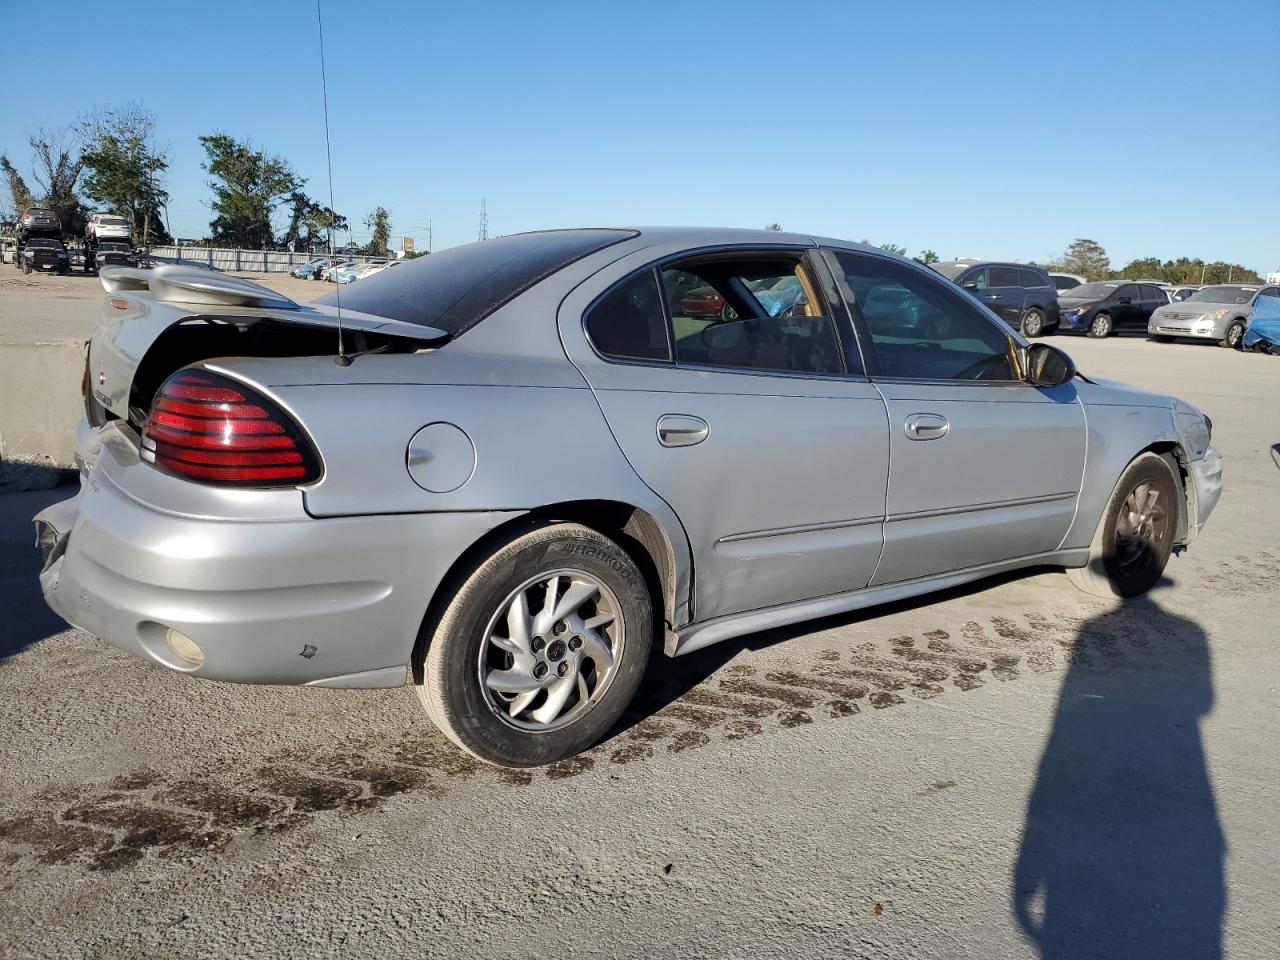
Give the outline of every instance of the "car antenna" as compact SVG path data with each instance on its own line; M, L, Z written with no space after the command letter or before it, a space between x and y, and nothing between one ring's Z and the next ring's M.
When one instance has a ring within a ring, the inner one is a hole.
M333 219L335 209L334 198L328 110L323 29L320 0L316 0L317 20L319 31L323 110L329 195L330 201L329 248L330 264L333 260ZM338 352L334 362L341 367L350 366L353 358L345 353L342 320L341 294L342 284L335 284L338 334Z

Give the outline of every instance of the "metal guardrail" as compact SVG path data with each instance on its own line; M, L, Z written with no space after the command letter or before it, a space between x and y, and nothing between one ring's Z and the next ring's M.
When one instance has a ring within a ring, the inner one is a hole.
M167 262L197 265L228 272L287 272L296 266L312 262L328 255L301 252L238 249L173 245L152 247L148 252L150 256ZM359 264L368 263L384 263L394 258L333 254L336 259Z

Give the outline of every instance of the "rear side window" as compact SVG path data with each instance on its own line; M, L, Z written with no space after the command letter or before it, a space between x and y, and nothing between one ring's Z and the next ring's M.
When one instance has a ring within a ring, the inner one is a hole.
M1040 274L1034 270L1022 268L1019 272L1022 286L1026 288L1041 288L1049 285L1046 276Z
M1136 285L1132 284L1124 284L1117 289L1116 294L1116 299L1129 298L1131 301L1141 299Z
M990 287L1016 287L1020 285L1019 272L1016 268L1008 267L994 266L989 268L990 282Z
M1141 285L1142 299L1148 301L1166 302L1167 298L1161 289L1153 285Z
M586 328L592 343L601 354L609 358L657 361L670 361L670 349L660 293L654 271L649 270L614 289L593 307L587 315Z
M808 271L799 258L759 255L682 262L662 270L662 288L671 315L676 363L778 373L842 374L843 367L832 317L824 305Z
M449 249L407 262L393 270L383 270L341 291L342 307L419 325L438 328L455 337L465 332L530 287L581 258L638 235L635 231L590 229L518 234ZM337 303L338 293L321 298L318 303L332 305Z

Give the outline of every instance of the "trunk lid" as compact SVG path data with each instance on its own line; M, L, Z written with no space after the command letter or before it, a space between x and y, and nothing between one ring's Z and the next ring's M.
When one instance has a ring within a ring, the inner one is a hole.
M173 266L151 268L105 267L99 275L107 296L102 315L90 342L87 386L96 402L117 418L135 421L145 414L155 389L175 370L200 360L234 356L315 356L338 353L338 312L333 305L301 305L259 284L213 271ZM345 351L413 352L448 339L443 331L343 309L341 317Z

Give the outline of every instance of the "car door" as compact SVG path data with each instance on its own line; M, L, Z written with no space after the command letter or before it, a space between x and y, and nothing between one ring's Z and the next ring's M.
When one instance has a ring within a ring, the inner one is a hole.
M1017 328L1021 321L1023 302L1023 292L1019 284L1017 270L1012 268L996 266L977 267L962 278L961 285L970 292L1012 327Z
M648 250L634 254L575 290L560 307L560 328L567 352L589 382L618 443L641 479L671 506L684 525L693 553L693 619L698 621L866 587L881 552L889 446L884 402L861 371L856 350L846 355L853 334L838 330L821 278L805 250L781 247L721 252L656 261ZM681 291L705 286L717 291L729 309L714 318L683 309ZM771 293L789 276L800 280L805 293L783 303Z
M1155 310L1169 302L1168 297L1160 288L1150 284L1140 284L1140 309L1133 325L1146 329L1151 315Z
M871 583L881 585L1050 553L1057 549L1072 523L1084 465L1086 433L1084 416L1073 383L1054 388L1035 388L1019 379L1020 344L943 282L912 266L864 252L837 250L827 254L854 321L873 383L885 398L889 421L890 466L882 557ZM885 284L911 291L913 313L934 315L935 321L904 338L894 317L861 306L876 303L876 291Z
M1125 329L1132 328L1138 325L1138 318L1142 317L1141 293L1137 284L1128 283L1120 286L1114 293L1112 311L1113 325L1114 329ZM1145 317L1141 320L1145 327Z

